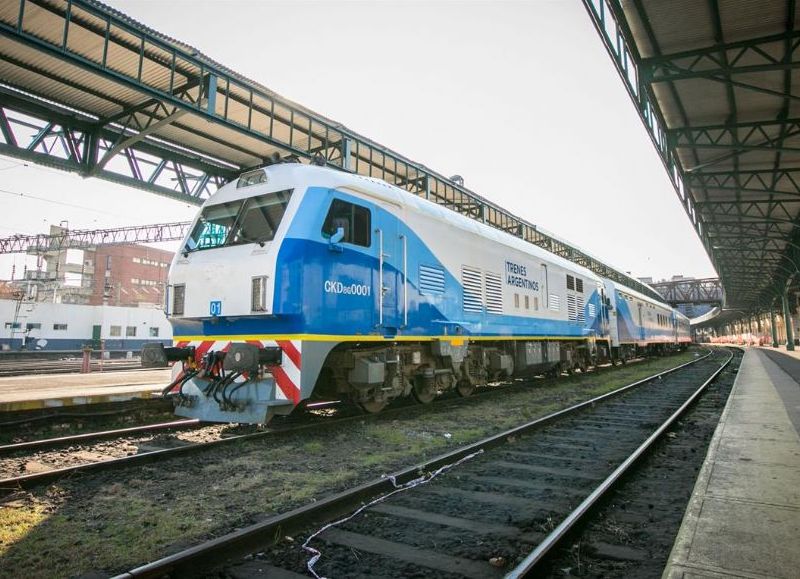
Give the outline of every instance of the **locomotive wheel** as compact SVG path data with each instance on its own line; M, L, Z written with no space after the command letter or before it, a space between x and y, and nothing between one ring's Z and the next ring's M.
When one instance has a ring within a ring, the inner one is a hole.
M473 394L475 390L475 385L470 380L466 379L462 379L457 383L456 388L458 394L463 397L467 397Z
M429 404L435 399L438 393L435 384L432 380L416 379L413 384L413 389L412 389L414 397L420 404Z

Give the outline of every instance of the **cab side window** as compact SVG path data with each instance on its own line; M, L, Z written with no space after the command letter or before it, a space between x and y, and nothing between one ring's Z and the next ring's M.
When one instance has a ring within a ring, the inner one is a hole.
M322 229L323 236L327 238L336 233L338 228L342 228L344 232L343 242L366 247L371 245L371 215L369 209L338 199L334 199L324 222Z

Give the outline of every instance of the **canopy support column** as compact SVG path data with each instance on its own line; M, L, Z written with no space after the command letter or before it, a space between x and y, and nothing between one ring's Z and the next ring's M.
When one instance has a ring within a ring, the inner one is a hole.
M779 344L778 342L777 329L777 324L775 312L774 308L770 308L771 323L772 343L773 348L778 348Z
M793 322L791 316L788 297L789 292L787 288L782 294L782 303L785 326L787 343L786 344L787 351L795 351L793 329Z

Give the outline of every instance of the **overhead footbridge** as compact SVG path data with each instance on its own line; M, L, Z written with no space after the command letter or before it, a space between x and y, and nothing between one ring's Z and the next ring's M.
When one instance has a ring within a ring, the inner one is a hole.
M726 299L724 310L735 317L767 320L780 308L784 319L790 319L800 264L800 68L800 30L796 0L763 1L751 0L630 0L582 0L646 128L680 200L721 279ZM788 340L792 342L792 324L787 324Z
M721 305L724 301L724 292L719 279L714 278L695 279L691 278L657 282L649 285L659 292L667 303L673 306L688 304Z
M461 180L448 178L250 80L186 44L152 30L104 4L91 0L8 0L0 4L0 153L88 176L102 178L198 205L220 186L246 169L280 160L312 162L384 180L519 237L656 298L654 290L578 248L513 215L463 186Z

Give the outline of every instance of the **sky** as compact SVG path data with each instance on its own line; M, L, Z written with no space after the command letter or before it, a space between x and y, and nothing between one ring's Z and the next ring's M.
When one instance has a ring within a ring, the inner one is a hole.
M632 275L664 279L676 274L699 277L716 275L675 193L658 156L580 0L530 0L526 2L404 1L173 1L115 0L107 3L155 30L190 44L213 59L287 97L445 175L463 175L466 187ZM0 156L0 236L47 231L49 225L67 220L71 228L99 228L191 219L196 208L160 196ZM25 260L31 267L33 257L0 255L0 278L9 278L14 264L19 278ZM175 249L178 243L160 246Z

